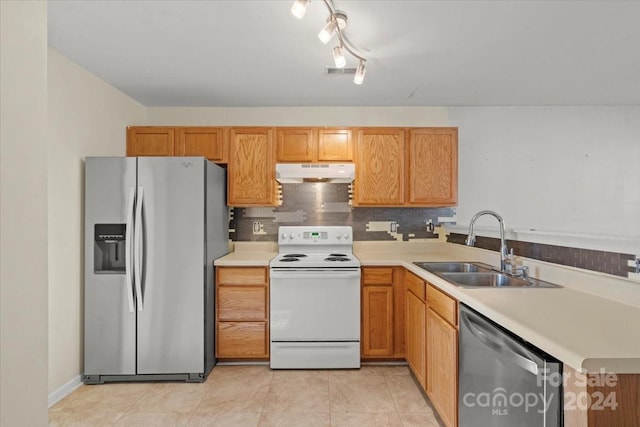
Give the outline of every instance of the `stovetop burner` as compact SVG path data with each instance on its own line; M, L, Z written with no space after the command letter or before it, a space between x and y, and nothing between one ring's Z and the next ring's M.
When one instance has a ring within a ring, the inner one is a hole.
M342 255L344 256L332 256L325 258L325 261L340 262L351 261L351 259L346 257L346 255Z
M360 268L360 262L353 252L353 229L349 226L280 226L278 230L278 256L270 261L270 266L280 272L287 271L296 271L322 269L326 269L334 272Z

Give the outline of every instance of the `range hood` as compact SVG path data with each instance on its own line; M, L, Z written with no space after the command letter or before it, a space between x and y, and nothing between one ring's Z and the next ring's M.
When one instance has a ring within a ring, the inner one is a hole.
M333 164L328 164L306 163L300 164L278 163L276 166L276 180L281 183L323 182L342 183L350 183L354 180L355 172L355 166L353 163Z

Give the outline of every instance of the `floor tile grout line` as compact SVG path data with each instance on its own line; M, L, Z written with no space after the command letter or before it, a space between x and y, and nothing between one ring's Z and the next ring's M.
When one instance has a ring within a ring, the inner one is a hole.
M402 418L400 414L396 398L389 385L387 380L390 375L383 375L384 381L390 396L392 398L395 409L396 414L402 425L403 424L404 425Z
M256 427L260 425L260 421L263 419L263 415L266 414L264 410L270 393L271 393L274 379L274 374L272 369L269 382L269 386L267 390L267 392L263 401L256 426Z

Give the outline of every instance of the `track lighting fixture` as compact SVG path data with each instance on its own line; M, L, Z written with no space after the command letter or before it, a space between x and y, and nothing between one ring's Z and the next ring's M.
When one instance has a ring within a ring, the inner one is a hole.
M318 35L319 39L326 45L336 33L339 44L333 48L333 57L337 68L344 68L346 65L346 59L344 55L345 50L359 61L354 78L354 83L359 85L363 83L365 74L365 65L366 59L355 52L353 46L346 37L343 31L346 27L347 23L347 14L334 8L331 0L322 0L329 12L329 16L326 24ZM311 0L295 0L290 12L298 19L302 19Z

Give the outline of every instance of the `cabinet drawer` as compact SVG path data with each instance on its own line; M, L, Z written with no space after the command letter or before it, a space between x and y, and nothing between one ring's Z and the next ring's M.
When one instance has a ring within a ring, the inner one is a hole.
M431 308L435 312L452 325L457 326L457 301L441 291L429 284L427 286L427 303Z
M412 292L416 296L423 302L425 301L425 288L426 286L425 281L420 278L412 273L407 271L405 274L405 282L408 290Z
M268 351L267 322L218 322L217 349L216 353L218 357L239 358L261 358L268 357Z
M373 268L369 267L367 268L363 268L362 272L362 276L364 285L393 285L393 267Z
M268 317L266 304L267 298L266 294L267 288L263 286L220 286L218 289L218 319L222 321L228 320L239 321L253 320L258 321L265 321Z
M217 270L217 277L216 281L218 285L266 285L268 282L268 273L266 268L262 267L219 267Z

